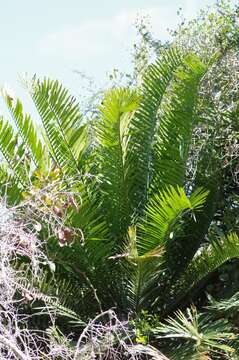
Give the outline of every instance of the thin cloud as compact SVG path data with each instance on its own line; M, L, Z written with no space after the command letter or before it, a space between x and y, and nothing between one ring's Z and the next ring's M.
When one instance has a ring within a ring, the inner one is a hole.
M177 14L178 6L173 2L164 3L155 7L146 7L139 9L127 9L111 17L93 20L91 19L78 25L69 26L65 26L43 37L37 45L37 49L39 53L39 58L50 63L58 61L64 67L76 68L96 78L102 78L106 73L114 68L118 68L123 71L129 71L132 64L129 54L136 38L135 19L145 16L150 19L151 26L151 30L155 37L164 40L170 39L168 29L175 29L180 20ZM214 2L214 0L181 0L176 3L181 4L182 10L182 14L189 19L196 15L201 6Z
M173 13L168 6L161 6L161 7L138 9L122 12L110 18L102 19L93 21L89 21L78 26L64 28L48 35L40 41L39 48L41 54L55 56L60 55L69 58L105 57L110 54L124 50L130 46L136 34L134 24L137 18L141 16L149 16L152 25L152 29L154 33L164 39L168 37L166 28L173 26L177 20L176 9Z

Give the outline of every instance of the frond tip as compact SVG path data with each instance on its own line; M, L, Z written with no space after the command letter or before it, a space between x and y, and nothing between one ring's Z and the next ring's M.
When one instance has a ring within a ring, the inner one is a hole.
M180 310L177 311L174 318L170 317L166 321L152 331L158 339L170 339L174 345L171 344L171 349L177 349L172 351L168 350L173 359L179 359L173 356L183 353L188 356L186 359L193 359L196 355L195 360L201 358L200 355L208 355L214 352L219 353L233 353L235 350L226 343L235 337L229 322L225 319L214 320L210 315L202 313L198 313L195 307L193 305L185 314ZM177 342L180 338L181 340L179 344Z
M190 263L184 273L179 280L178 285L182 286L188 290L197 284L205 277L210 273L214 271L227 261L235 258L239 258L239 238L237 234L233 232L223 237L217 239L211 242L212 243L199 249Z
M203 188L198 189L188 198L183 188L179 187L168 186L165 190L160 192L160 194L153 197L150 201L146 211L146 218L142 228L143 235L138 244L140 251L145 252L154 249L155 246L164 245L175 237L174 232L176 232L183 215L187 212L199 211L203 206L206 200L208 193L208 191L201 189Z

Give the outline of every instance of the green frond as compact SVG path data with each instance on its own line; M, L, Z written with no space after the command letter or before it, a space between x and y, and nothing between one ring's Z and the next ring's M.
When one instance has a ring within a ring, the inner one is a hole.
M159 125L154 146L153 159L153 165L151 189L152 194L159 191L167 184L183 186L185 181L186 162L188 158L189 148L191 143L193 126L195 122L195 111L197 103L199 87L200 82L208 67L202 63L196 55L190 54L184 58L183 65L175 71L175 76L161 109L159 116Z
M82 125L81 121L82 119L79 108L78 103L58 81L53 81L49 79L44 79L42 82L34 80L31 91L32 98L41 117L44 128L50 144L50 150L54 159L63 172L64 173L75 175L81 170L79 164L78 151L74 146L79 137L75 137L75 133Z
M172 250L177 246L177 234L178 230L182 225L182 216L189 212L200 210L202 208L208 194L206 190L199 189L188 198L183 188L168 186L160 195L156 195L150 202L146 211L146 217L143 223L140 227L138 237L135 229L131 227L128 234L128 244L125 249L125 253L130 265L126 269L128 276L127 284L128 284L130 306L137 312L141 308L149 303L153 304L159 295L158 287L162 274L170 265L173 260Z
M188 198L183 188L179 187L168 186L167 188L158 195L155 195L150 201L146 211L146 218L142 226L142 234L137 243L140 255L150 251L160 246L166 246L168 241L175 243L177 240L177 235L178 227L180 227L183 215L187 212L191 212L199 210L203 207L208 193L206 190L200 189L197 190Z
M40 139L39 135L35 126L29 114L24 115L22 104L18 98L15 105L14 104L10 97L6 95L4 99L16 125L20 136L25 146L25 147L29 149L33 158L34 163L37 168L47 169L49 164L48 152L45 146Z
M19 182L17 177L9 171L9 168L7 163L2 162L0 166L0 194L1 198L8 202L6 203L11 206L18 204L21 198L21 189L19 186Z
M187 309L186 315L180 310L177 311L174 318L170 317L166 321L156 328L153 331L156 337L163 340L166 344L168 343L166 355L175 360L180 358L191 359L202 359L203 357L214 353L223 355L224 353L231 354L236 350L228 345L229 340L236 338L228 321L225 319L214 320L210 315L204 314L198 314L198 313L195 307L191 307L191 309ZM180 354L183 357L179 357Z
M170 83L174 75L176 70L183 62L182 56L175 49L171 49L162 53L164 54L157 60L155 64L150 65L143 79L142 90L143 97L139 107L135 113L130 123L130 127L129 131L130 137L129 148L127 152L128 176L130 182L128 186L133 197L132 200L132 208L139 210L139 205L143 209L147 196L146 194L151 175L151 166L153 146L157 129L157 116L158 110L166 90Z
M181 245L184 249L185 258L184 265L181 261L181 271L183 271L193 257L198 248L204 243L208 230L218 208L222 194L222 184L221 161L218 152L217 143L220 136L214 127L210 130L211 126L207 125L207 130L209 133L204 141L201 135L195 139L195 134L193 135L195 144L192 148L192 152L187 167L189 182L193 190L202 186L210 191L204 206L204 210L197 215L197 221L189 220L185 227L185 234L188 234L187 246L184 247L185 238L181 240ZM203 110L207 115L207 119L205 121L209 124L217 119L217 113L211 104L211 99L207 99L207 105L204 106ZM194 175L189 173L189 169L194 169ZM176 271L180 271L179 267ZM202 132L204 132L202 125ZM192 163L194 160L195 164ZM193 153L198 151L198 153Z
M103 207L110 224L112 237L122 241L125 233L129 225L130 218L129 207L130 195L127 191L126 168L125 160L128 137L128 123L131 116L138 106L139 102L139 97L135 90L123 89L113 89L106 94L99 109L99 118L96 125L96 132L98 145L96 149L96 153L98 165L98 170L102 177L102 183L100 187L103 200Z
M57 318L62 317L68 321L69 325L76 327L82 327L86 325L86 323L81 319L77 313L70 309L60 304L59 302L55 301L49 297L42 298L44 299L42 299L45 303L44 307L37 307L33 310L40 310L39 316L45 315L49 315L48 316L51 314L53 315L57 315Z
M141 310L146 308L151 309L156 297L159 295L159 288L158 288L160 276L163 274L164 268L163 260L162 251L158 250L160 251L156 254L150 254L147 258L143 258L139 257L135 263L131 263L131 267L130 267L128 272L126 281L128 293L128 301L130 305L130 310L136 312L134 313L139 313Z
M84 322L78 314L82 298L82 284L77 283L74 278L69 280L67 277L57 275L56 277L45 269L40 278L35 279L35 285L38 290L31 293L35 301L30 305L34 315L34 322L38 325L40 320L45 321L44 326L47 326L49 316L53 315L57 316L57 319L62 318L72 325L79 327L85 326ZM29 272L27 268L25 272ZM46 318L43 317L45 314Z
M19 137L15 133L12 127L9 122L5 121L2 116L0 119L0 151L2 154L9 167L9 169L12 173L12 175L16 176L20 184L23 185L26 181L27 168L29 165L29 160L25 155L25 150L24 145L19 141Z
M231 233L226 236L213 241L207 246L205 246L199 249L183 274L176 285L182 287L188 291L200 282L201 280L214 271L227 261L239 257L239 236L235 233Z
M239 308L239 292L236 292L235 294L228 299L222 299L218 301L217 301L210 296L209 298L210 302L210 303L207 307L207 309L214 311L220 312L221 313L225 313L227 312L231 314L233 312L237 312Z
M89 142L88 129L88 124L83 124L85 125L81 125L70 134L69 139L69 145L73 152L75 157L77 159L79 170L80 168L82 173L85 168L86 163L88 163L88 156L90 144Z

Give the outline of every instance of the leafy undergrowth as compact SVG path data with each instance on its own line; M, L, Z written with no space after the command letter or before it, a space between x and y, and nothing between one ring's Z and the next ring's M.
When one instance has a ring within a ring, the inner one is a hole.
M61 307L57 299L43 294L36 285L39 284L45 267L52 267L45 254L44 248L45 244L39 238L39 224L34 220L26 219L26 205L13 208L7 208L3 200L0 205L0 335L0 359L18 359L22 360L51 359L70 359L74 360L101 359L143 359L147 358L164 360L168 359L152 346L134 343L135 332L129 325L128 321L120 321L113 310L106 311L100 314L86 324L81 322L82 329L77 340L74 336L74 328L80 321L74 313ZM56 324L59 311L72 318L72 333L67 338ZM32 317L43 316L48 316L48 327L42 330L31 327ZM45 304L34 313L24 312L27 307L31 307L39 299Z
M158 360L195 359L235 359L237 340L230 318L223 313L237 309L235 300L216 303L212 298L207 313L199 314L194 306L185 313L179 311L172 317L162 323L157 315L150 315L147 311L143 312L138 320L127 319L121 320L113 309L102 311L94 318L85 323L81 320L77 314L61 305L57 297L46 296L39 288L45 267L52 268L52 263L47 259L44 241L39 240L39 224L33 219L25 218L28 213L27 204L13 208L7 208L2 200L0 208L0 284L1 288L0 299L0 359L18 359L22 360L49 359L89 360L93 359L112 360L136 360L153 359ZM58 324L58 318L63 316L67 318L72 332L66 336ZM44 315L48 320L39 328L32 326L34 317L42 319ZM42 307L33 306L40 300ZM160 347L162 353L156 348Z

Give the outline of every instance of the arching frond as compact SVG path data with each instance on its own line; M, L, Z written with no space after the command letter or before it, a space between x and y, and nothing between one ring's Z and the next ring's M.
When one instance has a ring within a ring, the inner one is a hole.
M47 150L44 143L40 139L39 134L37 131L36 126L33 122L29 114L24 115L23 108L21 101L18 98L15 105L14 104L10 97L6 95L4 98L8 108L17 127L20 136L26 148L28 148L30 151L34 161L37 168L41 168L43 169L48 167L49 163L49 159Z
M50 149L55 161L56 161L64 173L72 174L76 174L80 171L78 155L77 151L74 146L78 138L74 136L75 132L80 130L79 129L82 125L81 123L82 117L80 113L78 103L58 81L53 81L49 79L45 79L42 81L33 81L31 92L32 98L41 117L45 131L49 141Z
M19 186L19 181L17 177L10 171L9 170L9 165L3 162L0 166L0 195L2 199L4 199L8 205L13 206L19 203L19 202L21 198L21 189Z
M183 65L176 70L174 79L172 81L172 85L167 94L159 116L159 125L154 146L152 165L152 175L151 190L152 194L159 191L167 184L183 186L185 180L186 162L188 157L189 147L191 143L192 131L195 120L195 110L197 102L200 81L208 68L194 54L190 54L184 58Z
M177 245L177 234L178 228L182 227L182 216L189 212L200 210L202 208L208 193L205 190L199 189L188 198L182 188L169 186L166 190L161 192L160 196L156 196L151 200L146 212L146 217L143 223L140 227L139 235L137 237L136 229L130 229L128 236L128 245L125 250L126 256L130 264L125 267L128 272L128 278L127 282L129 291L128 296L131 307L137 311L148 304L153 304L156 298L160 296L159 281L160 283L162 273L170 266L173 259L172 251Z
M19 141L19 137L15 133L12 127L9 122L5 121L2 116L0 119L0 151L2 154L9 167L10 171L12 171L12 175L15 175L18 179L18 180L22 185L26 182L27 166L29 166L29 162L25 155L25 150L24 145Z
M187 289L187 292L196 285L204 278L209 274L216 270L223 264L227 261L239 257L239 236L235 233L231 233L226 236L213 241L209 245L199 249L190 263L188 267L182 275L178 282L177 286L182 287L184 290Z
M157 338L164 341L165 345L168 344L166 354L172 359L193 359L197 360L202 359L209 359L209 355L214 353L222 355L226 353L229 354L235 351L228 343L231 338L234 338L232 328L228 321L225 319L214 320L210 315L198 313L195 307L190 308L192 309L187 309L187 313L185 315L181 310L177 311L174 318L170 317L166 321L156 328L153 331Z
M236 292L234 295L229 298L218 300L218 301L212 298L211 296L209 297L210 303L207 307L207 309L221 313L226 313L226 312L230 313L230 314L238 311L239 307L239 292Z
M137 243L139 251L142 254L154 249L159 246L167 246L167 242L176 242L177 232L177 228L182 220L182 216L187 212L191 212L199 210L203 207L208 193L206 190L199 189L191 194L190 198L188 198L183 188L177 187L169 186L158 195L155 195L150 201L146 211L146 218L142 227L142 235Z
M127 159L129 170L128 178L130 182L128 186L133 197L132 202L132 208L137 209L141 203L143 208L147 197L147 189L149 184L151 173L151 168L153 145L155 138L157 127L157 116L158 110L166 90L170 83L174 75L176 70L183 62L183 58L175 49L171 49L163 53L162 57L157 60L155 64L150 65L144 77L142 87L142 95L143 95L141 103L130 123L130 141L128 146Z
M98 169L102 176L102 185L100 186L102 193L104 210L106 213L110 224L112 235L119 240L123 240L126 231L129 225L130 218L129 207L129 203L131 199L131 194L127 192L126 165L125 161L126 155L126 150L128 138L128 124L130 117L139 105L139 97L136 92L131 90L130 89L113 89L106 94L99 109L99 118L96 127L98 146L96 150L98 165Z

